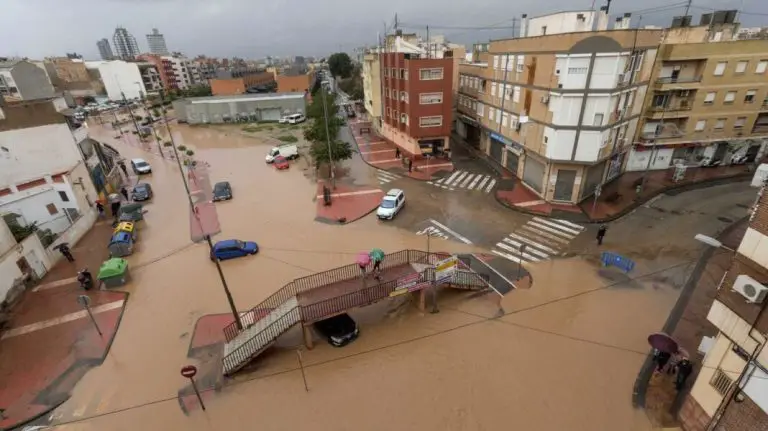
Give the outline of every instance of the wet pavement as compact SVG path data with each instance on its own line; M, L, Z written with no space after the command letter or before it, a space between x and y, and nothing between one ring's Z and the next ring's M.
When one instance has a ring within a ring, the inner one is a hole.
M206 391L206 412L193 408L195 402L179 392L188 386L178 371L183 364L215 364L213 331L201 342L194 329L200 317L227 313L227 302L205 244L190 244L186 199L176 163L113 139L114 132L93 127L92 135L118 148L126 157L143 156L153 165L153 175L142 178L153 185L155 196L147 212L139 251L128 259L135 270L127 290L131 295L117 336L105 362L82 378L70 398L49 418L66 430L179 429L202 430L252 427L255 421L264 429L292 429L311 425L318 429L492 429L507 423L534 429L608 430L647 430L651 424L628 402L636 374L646 354L646 333L658 330L675 300L688 258L701 248L687 235L696 229L708 234L724 225L715 213L728 213L750 193L732 190L690 215L675 207L698 202L704 195L665 198L610 227L605 248L630 253L638 245L636 280L598 268L592 230L582 229L558 252L582 255L568 260L551 259L522 263L534 281L530 289L513 289L502 298L495 293L441 292L439 314L422 314L404 299L381 302L352 312L361 328L360 339L340 350L321 343L301 355L309 391L304 390L296 350L301 343L301 333L289 333L251 369L213 391ZM209 163L212 181L227 180L233 185L234 200L216 204L222 231L214 240L233 238L257 241L260 254L221 263L236 305L243 311L255 305L293 279L353 262L357 253L377 247L389 252L410 248L425 250L429 226L437 236L429 237L429 249L484 256L511 234L531 226L532 217L503 209L491 195L470 190L450 190L401 177L386 185L406 189L408 206L393 222L380 222L372 215L345 226L315 223L317 183L302 157L288 171L278 172L265 164L263 158L273 142L211 129L173 126L184 144L195 149L195 158ZM503 277L515 282L516 263L498 256L484 261ZM554 232L539 227L540 242L563 243L564 224ZM374 169L360 167L360 179L379 180Z

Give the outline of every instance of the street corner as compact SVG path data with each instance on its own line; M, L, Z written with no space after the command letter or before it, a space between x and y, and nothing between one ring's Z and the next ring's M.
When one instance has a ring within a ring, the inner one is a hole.
M66 307L44 320L19 323L4 332L0 340L0 349L4 354L0 356L0 381L4 382L0 389L0 405L4 410L0 425L2 429L16 427L36 419L57 407L67 399L75 386L87 371L103 362L116 335L126 302L127 294L119 292L105 292L101 295L88 294L96 299L91 302L89 311L82 309L68 313ZM74 300L70 295L57 295L46 299L50 302L59 297ZM46 307L48 311L57 307Z
M555 216L582 221L586 217L581 208L577 205L550 203L544 200L538 195L526 187L517 179L508 178L500 180L494 196L500 204L512 209L528 213L549 217Z
M450 160L439 158L417 160L413 165L410 172L406 169L404 174L413 179L424 181L428 181L445 177L454 171L454 165Z
M323 223L342 224L350 223L359 219L374 211L378 206L384 193L381 189L364 186L358 187L347 185L337 184L335 189L331 190L328 204L324 195L324 183L318 183L316 199L316 215L315 220Z
M204 401L210 398L221 389L223 382L221 363L225 337L223 331L234 319L231 313L222 313L202 316L197 320L191 337L187 357L189 362L183 365L194 365L198 371L194 377L197 388ZM194 388L188 379L178 392L178 400L181 410L187 415L191 412L201 407Z

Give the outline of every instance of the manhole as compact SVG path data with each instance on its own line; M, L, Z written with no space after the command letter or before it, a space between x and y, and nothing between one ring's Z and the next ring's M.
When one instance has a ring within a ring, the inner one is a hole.
M732 223L733 221L732 219L725 217L724 217L720 216L722 217L717 217L717 219L723 222L728 223Z

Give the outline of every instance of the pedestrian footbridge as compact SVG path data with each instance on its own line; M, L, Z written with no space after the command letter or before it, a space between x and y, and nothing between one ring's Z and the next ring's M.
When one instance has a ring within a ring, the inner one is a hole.
M268 348L283 334L295 325L302 324L307 337L310 324L354 308L368 305L390 297L431 286L435 280L433 265L449 255L415 250L404 250L387 255L383 261L380 282L370 277L362 278L358 264L353 264L293 280L261 303L241 314L242 330L238 330L234 321L224 329L225 339L223 362L223 374L229 375L239 370ZM448 287L475 290L490 288L487 275L476 274L459 260L459 267L448 281L442 283Z

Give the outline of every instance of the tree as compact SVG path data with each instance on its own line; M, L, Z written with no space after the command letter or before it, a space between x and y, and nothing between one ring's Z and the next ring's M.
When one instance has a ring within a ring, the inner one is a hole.
M304 130L304 138L311 142L310 155L313 159L316 166L330 162L330 155L334 161L346 160L352 157L352 149L349 143L337 139L338 133L343 123L337 115L338 107L335 103L334 96L322 89L316 93L307 109L307 116L311 121ZM327 128L323 102L324 98L327 112ZM329 151L329 139L330 141L330 154Z
M328 65L331 73L334 77L347 78L351 76L354 67L350 58L347 53L340 52L331 55L328 60Z
M335 104L335 96L322 89L321 89L312 97L312 101L307 109L307 117L311 119L323 119L325 115L324 109L327 110L328 119L335 118L338 112L338 105ZM323 97L325 100L325 108L323 105Z
M336 162L343 160L349 159L353 156L351 145L345 141L337 140L332 140L330 146L333 161ZM330 162L328 151L329 147L327 142L313 142L310 148L310 155L315 162L316 166Z

